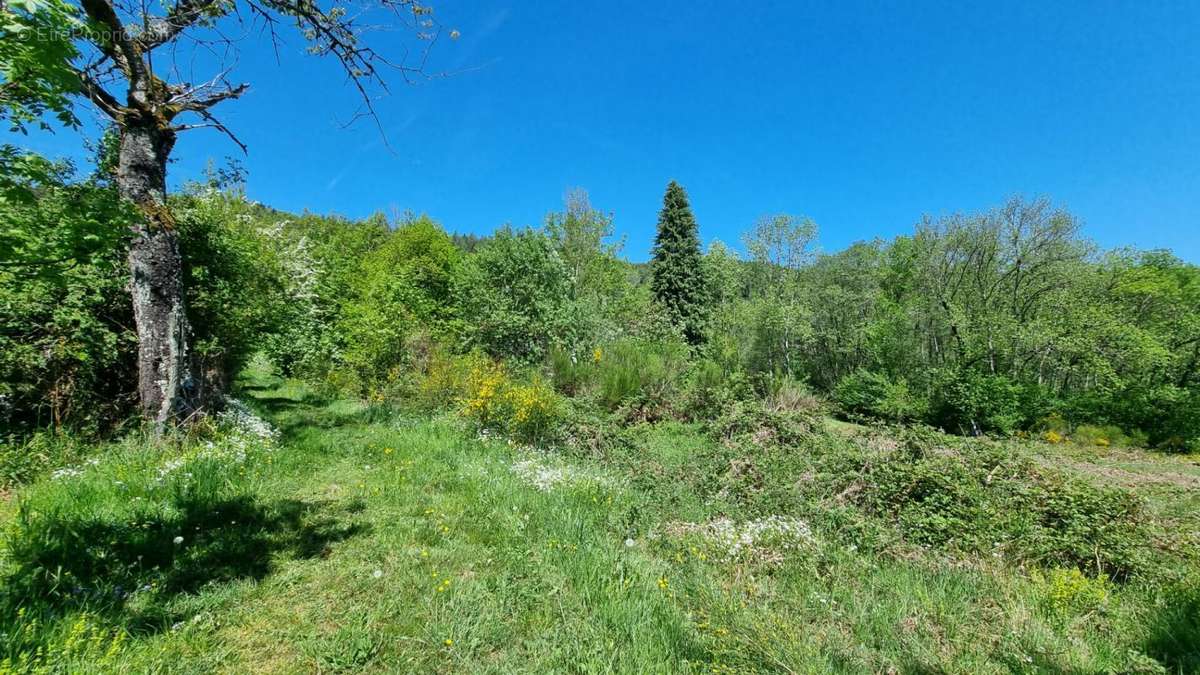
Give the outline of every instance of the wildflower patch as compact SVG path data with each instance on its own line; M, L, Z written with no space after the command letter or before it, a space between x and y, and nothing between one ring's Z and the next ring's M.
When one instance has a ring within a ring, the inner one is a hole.
M754 562L780 565L789 554L812 549L818 543L806 521L788 516L772 515L767 517L748 521L738 522L728 518L719 518L702 523L694 523L674 521L665 524L661 533L652 535L657 538L679 541L699 539L703 546L717 558L729 562Z
M542 492L549 492L560 487L571 487L585 484L606 486L608 482L605 478L575 467L555 463L551 458L542 454L530 453L513 462L510 469L521 481Z

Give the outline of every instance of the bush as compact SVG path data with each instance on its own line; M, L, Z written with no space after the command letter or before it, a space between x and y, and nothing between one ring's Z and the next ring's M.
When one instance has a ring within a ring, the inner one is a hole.
M709 429L718 439L727 444L747 443L756 447L775 448L796 448L806 441L818 426L816 419L810 412L772 409L757 401L738 401L710 424Z
M491 360L476 351L465 355L453 354L442 348L434 348L427 357L417 392L417 401L426 409L431 411L444 406L456 404L468 394L471 375L478 370L490 366Z
M45 426L93 434L110 432L130 415L136 401L136 337L128 288L128 234L133 215L101 174L78 182L69 170L62 170L27 185L38 197L29 201L0 199L0 222L6 224L0 238L0 256L17 264L0 266L0 411L0 426L26 433ZM266 332L273 329L282 304L280 264L249 215L252 208L240 195L198 190L190 185L187 194L170 199L179 233L190 335L189 349L197 393L207 402L220 395L230 376L245 364Z
M902 379L894 381L883 374L864 370L859 370L843 378L834 390L834 399L846 413L893 422L898 422L916 419L922 416L925 410L924 402L910 390L906 381Z
M621 407L629 411L630 416L642 419L657 419L667 415L687 367L688 348L680 342L663 342L622 341L605 346L595 364L600 403L612 412Z
M938 386L933 421L946 429L966 435L978 435L982 433L996 433L1008 435L1020 428L1026 419L1026 413L1022 406L1022 388L1004 376L979 374L972 372L958 372L948 374L948 378Z
M594 364L602 358L603 352L602 348L597 347L589 351L579 352L561 347L555 347L550 350L549 363L553 384L557 390L569 396L573 396L580 393L593 381L596 370Z
M414 354L409 351L411 336L442 329L453 311L450 290L460 255L450 238L439 226L428 218L422 217L405 221L379 245L363 257L351 289L352 296L343 303L337 329L343 342L338 364L348 372L348 380L359 393L375 393L395 385L402 372L411 366Z
M552 388L536 375L525 383L513 381L503 364L477 360L467 374L464 390L459 402L462 414L484 428L500 430L510 434L519 440L527 442L543 442L554 436L563 418L561 404Z
M554 436L563 416L560 403L553 390L539 377L535 376L528 384L510 384L505 396L510 412L508 431L521 440L531 442L544 441Z
M1120 580L1147 571L1151 540L1143 501L1129 491L1098 487L1056 471L1045 470L1016 447L984 440L953 439L919 431L904 431L897 447L886 446L878 455L862 457L862 468L855 479L857 500L871 512L891 518L907 541L980 555L999 554L1019 562L1048 566L1074 567Z
M110 186L95 180L77 181L70 166L47 164L47 170L34 176L0 176L0 182L16 181L27 197L14 200L0 194L0 310L0 428L25 435L46 426L94 433L108 431L133 411L136 373L132 307L127 290L128 270L125 254L132 217Z
M1050 615L1059 618L1083 615L1106 608L1113 587L1104 573L1090 578L1075 568L1052 568L1044 572L1034 571L1032 578Z
M771 378L764 404L770 409L779 412L791 411L797 412L820 413L825 407L825 402L801 382L789 377Z
M266 335L277 329L286 311L283 289L285 269L275 250L261 233L253 213L255 209L239 192L221 193L212 186L189 185L186 193L172 200L180 236L179 246L183 259L184 284L195 372L200 378L201 394L205 404L217 404L227 392L231 378L241 371L263 343Z
M1131 445L1131 441L1118 426L1110 425L1102 426L1088 425L1079 425L1071 435L1071 440L1080 445L1087 446L1107 447L1111 446L1124 447Z
M754 391L744 372L706 357L695 363L689 371L684 383L683 412L686 417L694 421L707 421L719 416L737 401L752 398Z
M481 349L494 358L530 364L541 361L552 346L569 347L575 343L579 323L575 314L576 308L569 299L570 276L566 266L551 242L544 234L530 230L515 231L506 228L500 231L474 255L467 257L455 282L455 297L461 310L457 328L467 344Z

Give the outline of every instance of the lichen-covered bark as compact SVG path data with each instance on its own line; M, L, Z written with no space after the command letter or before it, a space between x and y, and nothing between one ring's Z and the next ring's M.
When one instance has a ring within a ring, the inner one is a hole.
M182 281L182 262L174 222L166 206L165 174L167 157L174 143L174 133L163 129L152 120L132 120L121 131L117 177L118 189L122 196L135 204L142 213L128 257L131 275L131 293L138 340L138 391L142 414L160 432L169 422L181 420L192 412L190 393L192 389L188 363L188 324L185 311Z

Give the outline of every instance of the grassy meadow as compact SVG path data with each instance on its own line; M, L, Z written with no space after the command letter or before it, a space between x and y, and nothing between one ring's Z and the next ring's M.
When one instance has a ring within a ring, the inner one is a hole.
M131 440L7 495L3 503L5 589L0 670L8 672L1191 672L1200 667L1200 595L1195 584L1198 464L1195 457L966 439L818 419L788 437L767 423L753 430L755 453L732 431L676 422L634 425L607 443L536 447L477 432L453 414L431 415L321 396L259 370L242 383L247 408L226 413L209 432L174 439L168 449Z

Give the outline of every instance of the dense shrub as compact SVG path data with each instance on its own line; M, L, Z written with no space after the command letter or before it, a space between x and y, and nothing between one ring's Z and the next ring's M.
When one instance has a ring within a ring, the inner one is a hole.
M496 359L535 363L541 360L552 346L573 346L577 333L576 310L568 295L569 275L566 266L551 242L544 234L531 230L503 229L465 261L455 283L455 298L461 310L457 328L467 346L481 348Z
M721 414L737 401L753 398L754 390L747 375L742 371L710 358L703 358L693 363L685 379L683 390L681 411L686 418L696 421L708 421Z
M656 419L668 415L687 368L688 351L686 345L673 342L660 342L622 341L601 347L595 363L599 402L609 410L626 409L632 417L640 419Z
M908 382L902 379L892 380L882 373L860 370L844 377L838 384L833 394L834 399L845 412L855 415L894 422L898 422L916 419L925 413L925 403L909 389Z
M738 401L725 410L723 414L709 423L709 430L718 439L727 444L746 444L761 448L797 449L807 441L818 426L818 420L811 412L771 408L757 401Z
M1045 572L1035 571L1032 575L1032 580L1041 592L1042 599L1050 615L1057 618L1083 615L1103 609L1108 603L1113 590L1112 585L1104 574L1089 577L1076 568L1051 568Z
M135 400L136 350L126 257L129 224L133 217L101 175L77 182L69 167L32 176L23 185L36 199L0 199L0 220L5 224L0 249L12 263L0 267L0 423L22 434L47 425L90 433L110 431L130 414ZM283 301L276 257L248 215L251 208L239 194L222 194L212 187L189 186L186 194L170 201L179 226L192 344L193 369L203 393L217 396L230 374L243 366L265 333L273 329Z
M503 364L477 360L467 374L464 390L459 403L462 414L478 423L481 428L502 430L526 442L546 441L554 434L562 418L561 404L552 388L536 375L527 382L521 382L513 379Z
M943 374L938 382L931 420L943 428L953 432L969 435L984 433L1010 434L1019 428L1026 420L1026 412L1022 407L1022 387L1004 376L979 374L974 372L956 372Z
M555 347L550 350L548 363L553 383L557 390L567 395L572 396L582 393L594 380L596 372L594 364L602 358L603 350L600 346L590 350L581 352L561 347Z
M362 259L359 274L351 284L351 297L343 303L337 329L342 345L337 361L346 372L348 383L360 393L368 394L398 380L402 371L412 367L408 336L421 331L441 332L453 314L451 290L461 254L446 233L433 221L424 217L407 220Z
M192 339L193 368L205 390L199 393L206 402L217 404L228 390L229 382L261 347L265 336L278 330L287 312L284 290L286 269L277 252L260 230L254 208L239 191L223 192L211 185L190 185L172 204L180 234L180 244L184 265L184 285Z
M1043 469L1013 446L986 441L966 441L917 432L903 432L896 447L886 445L874 457L864 457L855 488L856 500L872 512L892 519L907 541L980 555L994 554L1037 565L1075 567L1122 580L1145 570L1151 548L1144 503L1130 492L1096 486L1058 472Z
M1118 427L1114 425L1099 426L1093 425L1080 425L1071 433L1071 440L1081 445L1102 447L1117 446L1127 446L1131 444L1131 439Z
M436 348L428 355L423 372L419 373L420 381L416 394L418 403L430 410L441 407L454 405L467 394L472 374L493 366L491 360L481 353L455 354L443 348Z
M826 407L825 401L818 396L805 384L790 377L768 379L764 399L767 408L777 411L790 411L816 413L823 411Z
M70 165L52 165L40 159L28 175L9 176L16 186L0 198L0 325L0 426L21 433L48 426L94 432L109 429L131 412L134 351L131 302L125 290L128 270L124 254L131 214L121 206L112 188L96 178L78 182Z

